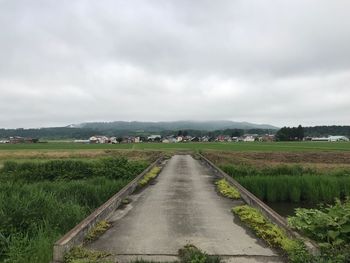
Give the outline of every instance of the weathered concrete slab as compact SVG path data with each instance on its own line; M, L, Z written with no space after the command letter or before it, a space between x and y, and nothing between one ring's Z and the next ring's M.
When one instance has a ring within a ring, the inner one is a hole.
M111 218L114 226L88 247L98 250L109 251L115 259L121 262L128 261L132 258L156 259L177 257L178 249L189 243L195 245L209 254L222 255L227 258L229 262L274 262L281 261L277 254L238 223L234 223L234 217L230 210L233 206L233 202L217 194L213 183L214 177L210 169L188 155L175 155L168 162L155 182L140 193L132 196L133 202L126 207L124 211L117 211Z

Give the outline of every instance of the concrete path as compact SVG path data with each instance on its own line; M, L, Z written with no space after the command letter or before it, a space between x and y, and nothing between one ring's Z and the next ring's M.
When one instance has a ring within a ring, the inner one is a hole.
M210 170L188 155L175 155L168 162L154 183L138 194L132 196L133 201L124 210L117 210L111 219L114 226L96 241L88 246L91 248L110 252L117 262L126 262L136 258L174 261L179 249L188 244L193 244L209 254L222 255L227 262L282 262L277 254L265 245L262 241L258 240L239 223L234 222L234 217L230 210L233 206L234 202L218 195L215 189L214 181L215 179Z

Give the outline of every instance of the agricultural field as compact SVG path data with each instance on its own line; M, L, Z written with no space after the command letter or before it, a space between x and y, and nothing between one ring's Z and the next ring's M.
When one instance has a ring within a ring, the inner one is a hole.
M298 152L311 151L315 152L322 151L350 151L350 142L339 142L335 143L327 142L240 142L238 143L232 142L214 143L216 142L204 143L146 143L124 144L84 144L64 142L50 142L46 143L26 144L0 144L0 151L15 151L19 150L40 151L63 151L86 150L111 150L115 149L130 150L189 150L193 151L198 150L239 151L279 152L281 151L292 152Z
M124 186L161 154L171 154L176 151L185 152L202 153L248 189L279 212L278 206L290 208L285 215L294 215L294 208L303 207L317 208L319 203L328 204L335 204L335 210L345 210L335 202L335 197L343 202L350 193L350 143L315 143L311 142L275 143L182 143L174 144L152 143L105 145L78 144L58 142L34 144L0 145L0 262L35 263L49 262L52 255L52 246L54 242ZM298 228L303 218L299 218L292 221ZM308 214L304 211L302 215Z

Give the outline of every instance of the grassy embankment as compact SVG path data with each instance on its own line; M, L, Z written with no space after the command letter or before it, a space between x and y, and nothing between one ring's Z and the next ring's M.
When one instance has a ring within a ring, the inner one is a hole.
M51 260L53 242L73 227L100 205L123 187L147 166L149 162L141 161L129 161L124 158L105 158L93 160L55 160L43 162L6 162L0 172L0 262L46 263Z

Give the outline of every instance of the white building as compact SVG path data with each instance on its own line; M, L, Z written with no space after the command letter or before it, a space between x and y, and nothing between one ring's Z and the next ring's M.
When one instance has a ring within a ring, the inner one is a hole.
M244 137L243 141L246 142L254 142L256 137L253 135L248 135Z
M345 136L329 136L328 139L328 141L332 142L345 141L350 141L348 140L350 139Z
M349 141L349 138L345 136L331 136L327 137L320 137L312 138L311 141L316 141L331 142L348 141Z
M183 141L183 137L182 136L178 136L176 139L178 143L179 142Z
M108 137L104 136L93 136L89 138L90 143L101 143L99 144L109 143L110 141Z

